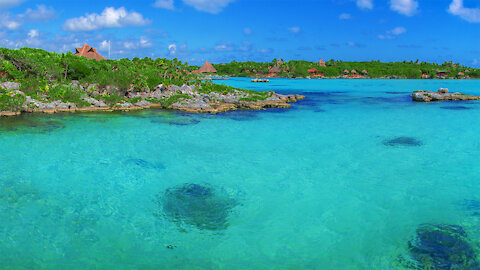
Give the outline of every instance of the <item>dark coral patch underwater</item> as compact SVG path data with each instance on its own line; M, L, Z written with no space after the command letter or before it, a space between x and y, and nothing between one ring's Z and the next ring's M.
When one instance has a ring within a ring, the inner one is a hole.
M237 201L224 191L206 184L194 184L189 183L167 189L165 193L157 196L159 205L167 219L175 223L182 228L184 224L196 227L198 229L202 230L219 231L227 229L229 225L228 220L229 215L233 209L238 205Z
M440 107L441 109L450 110L469 110L473 109L471 107L461 106L444 106Z
M38 117L28 117L18 116L20 117L5 118L0 121L0 132L16 132L37 133L39 134L46 133L65 128L65 124L61 121L53 120L49 118Z
M391 139L383 141L383 144L387 146L394 146L392 147L399 146L409 146L407 147L421 146L423 143L415 138L411 137L405 137L401 136L403 137L398 137Z
M422 224L416 231L416 235L414 239L409 242L409 249L411 257L416 263L418 269L463 269L467 270L480 269L480 265L478 261L476 252L471 244L467 234L461 226L455 225L443 225Z

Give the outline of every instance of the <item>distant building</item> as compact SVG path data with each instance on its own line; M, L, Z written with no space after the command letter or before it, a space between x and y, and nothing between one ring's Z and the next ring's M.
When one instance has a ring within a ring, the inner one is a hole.
M197 70L198 71L194 73L217 73L217 71L207 60L202 66L201 68Z
M76 48L75 54L73 55L79 56L83 56L87 58L88 59L94 59L98 61L102 60L106 60L106 58L99 54L96 49L86 44L85 44L80 48Z
M322 58L318 63L320 67L326 67L326 64L324 60Z
M344 75L348 75L350 73L348 69L345 69L344 71Z
M319 75L317 73L318 71L318 70L314 68L310 68L312 69L308 69L307 71L310 75L310 76L314 77Z

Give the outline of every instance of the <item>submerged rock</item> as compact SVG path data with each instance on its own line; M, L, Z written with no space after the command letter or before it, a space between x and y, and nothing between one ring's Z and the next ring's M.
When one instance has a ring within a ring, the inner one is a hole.
M13 132L17 131L37 133L47 133L55 130L64 128L65 124L62 122L53 120L43 119L42 120L28 117L21 117L17 118L10 118L0 120L0 132L9 132L7 131Z
M398 137L393 139L387 140L386 140L382 143L387 146L421 146L422 144L422 142L412 137Z
M129 166L131 165L140 167L144 169L152 169L161 170L165 169L165 167L162 163L158 162L150 162L143 159L137 158L132 158L125 161L125 165Z
M187 224L195 227L201 230L207 230L216 231L228 229L228 217L233 208L237 205L237 202L224 191L205 184L194 184L188 183L180 186L167 189L163 195L159 197L159 203L166 217L180 226Z
M477 259L477 255L469 242L468 237L466 233L461 226L455 225L441 225L423 224L417 229L415 238L409 242L409 250L412 257L418 264L420 269L480 269L480 265Z
M453 110L468 110L472 109L472 108L464 106L444 106L439 108L442 108L440 109Z

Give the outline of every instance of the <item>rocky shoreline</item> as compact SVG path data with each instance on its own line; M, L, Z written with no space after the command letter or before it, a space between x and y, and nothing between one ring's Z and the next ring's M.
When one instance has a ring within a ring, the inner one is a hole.
M421 102L444 101L460 101L475 100L479 100L480 96L471 95L467 95L462 93L457 92L453 93L449 93L449 89L445 88L440 88L437 92L427 91L418 90L413 92L411 96L413 101L417 102Z
M222 93L213 92L207 93L201 91L201 87L184 85L180 87L175 85L167 86L159 85L152 91L129 91L125 99L118 103L109 105L102 100L107 93L97 91L95 85L83 86L74 81L68 87L73 87L83 90L86 94L82 99L87 106L79 106L75 103L58 100L54 101L44 101L38 100L26 95L19 90L20 86L18 83L9 82L0 84L0 87L9 90L11 94L24 98L25 102L21 106L21 110L15 111L0 111L0 116L14 116L23 113L45 113L50 114L62 112L126 111L154 108L172 109L192 113L209 113L214 114L234 110L242 109L259 110L271 108L287 108L291 107L290 103L304 99L306 96L296 95L283 95L272 92L264 92L259 97L260 92L256 92L236 89Z

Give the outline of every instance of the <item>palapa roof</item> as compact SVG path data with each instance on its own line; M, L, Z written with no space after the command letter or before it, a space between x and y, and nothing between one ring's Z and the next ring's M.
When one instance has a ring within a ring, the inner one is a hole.
M281 71L280 66L278 65L273 66L275 67L270 68L269 72L272 73L280 73Z
M363 74L367 74L368 72L368 71L364 69L364 71L363 69L361 73Z
M319 61L318 60L318 64L321 66L325 67L326 65L325 61L322 59Z
M458 75L462 76L465 75L463 72L459 72Z
M217 73L217 71L207 60L203 65L198 71L198 73Z
M314 68L310 68L312 69L309 69L306 71L311 73L312 72L317 72L318 70Z
M356 74L357 72L354 68L351 72L351 73Z
M345 68L344 73L350 73L348 69L346 69Z
M106 58L99 54L96 49L92 47L87 44L85 44L80 48L76 48L75 54L73 55L80 56L84 56L88 59L94 59L98 61L102 60L106 60Z

